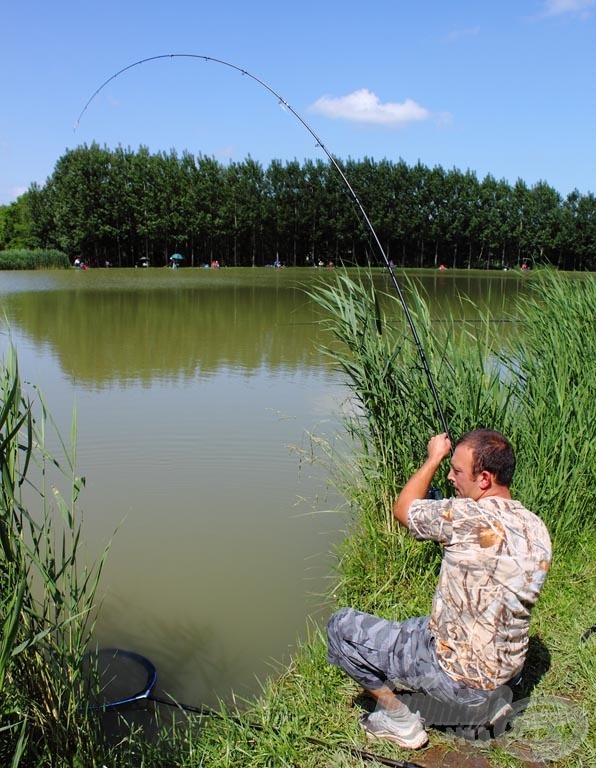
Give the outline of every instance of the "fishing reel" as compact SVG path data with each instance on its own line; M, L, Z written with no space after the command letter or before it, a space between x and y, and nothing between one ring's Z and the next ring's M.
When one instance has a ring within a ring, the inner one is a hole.
M430 486L425 498L427 499L434 500L438 501L444 498L442 493L440 489L434 486Z

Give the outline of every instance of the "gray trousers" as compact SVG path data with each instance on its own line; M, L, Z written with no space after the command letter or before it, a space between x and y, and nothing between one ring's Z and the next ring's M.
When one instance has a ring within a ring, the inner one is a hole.
M328 647L328 661L341 669L368 691L375 691L385 686L395 690L401 700L413 711L435 706L432 715L425 717L427 724L461 724L462 718L469 724L486 722L490 717L490 713L504 704L512 702L512 692L509 686L501 686L495 690L483 690L470 688L450 677L441 667L436 656L434 639L429 630L429 617L419 617L400 622L389 621L345 607L333 614L327 625Z

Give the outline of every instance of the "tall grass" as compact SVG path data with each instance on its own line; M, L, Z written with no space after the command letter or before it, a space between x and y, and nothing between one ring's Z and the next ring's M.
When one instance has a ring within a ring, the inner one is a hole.
M74 472L75 455L58 439L64 452L59 461L46 450L46 437L53 426L41 394L36 405L40 416L34 417L32 404L22 392L16 354L12 348L0 370L0 468L2 475L0 498L0 624L2 631L0 651L0 760L3 765L72 765L78 761L91 766L95 764L95 750L101 741L93 737L96 722L84 705L83 659L90 640L92 628L91 612L103 560L93 570L81 566L81 525L77 512L78 497L84 481ZM65 500L58 487L62 480L68 485L70 498ZM76 418L73 423L72 441L76 444Z
M596 507L596 328L594 321L596 302L596 281L593 277L578 279L544 271L533 280L531 295L521 303L517 312L522 318L520 332L514 336L502 361L515 390L514 406L509 414L508 429L518 450L519 462L516 483L518 494L544 519L559 550L576 546L579 537L593 527Z
M0 250L0 270L24 270L47 269L55 268L58 269L65 269L70 268L71 264L66 254L55 249L10 249L6 250Z
M560 545L572 543L577 532L593 520L596 497L596 431L593 426L596 413L596 328L592 320L596 299L596 281L572 278L545 270L533 277L531 293L510 309L517 326L505 339L491 314L476 307L476 322L433 323L425 297L409 284L410 308L452 436L457 438L468 430L482 426L501 430L512 439L519 457L514 490L542 516ZM441 422L420 358L403 317L403 309L397 296L380 295L366 275L358 280L339 274L336 283L319 288L313 295L326 313L326 322L332 338L325 350L345 375L353 399L343 421L355 449L348 462L340 462L333 467L342 488L357 505L372 506L387 532L394 531L391 507L399 489L426 455L426 444L431 435L441 430ZM438 481L442 491L448 493L445 468Z
M339 588L345 602L353 602L355 596L365 608L375 605L378 612L383 596L393 604L396 585L400 584L400 610L404 617L426 606L425 596L433 593L420 587L432 583L441 557L435 544L420 545L393 521L392 507L398 491L426 455L426 444L431 436L442 429L439 414L418 349L413 340L398 297L379 293L365 273L359 281L338 273L336 283L319 288L312 295L324 311L331 338L324 350L345 374L352 399L342 418L351 447L339 461L332 457L330 468L336 484L356 511L356 535L348 537L343 546ZM413 285L409 285L409 308L440 398L440 404L453 436L481 425L504 429L514 389L511 382L506 383L495 353L502 345L489 315L479 315L480 323L432 322L427 302ZM445 467L436 481L443 493L448 494ZM363 595L362 583L370 586Z

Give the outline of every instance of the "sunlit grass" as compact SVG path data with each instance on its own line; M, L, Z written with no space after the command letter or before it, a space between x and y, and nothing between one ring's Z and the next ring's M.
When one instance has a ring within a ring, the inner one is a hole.
M520 467L516 480L516 489L531 509L536 510L546 522L559 550L575 546L580 532L593 523L596 506L596 431L594 427L596 408L596 335L593 312L596 305L596 283L595 279L571 280L545 272L534 281L532 294L520 306L523 318L520 331L511 341L510 350L503 360L514 383L516 404L509 422L509 431L518 449Z

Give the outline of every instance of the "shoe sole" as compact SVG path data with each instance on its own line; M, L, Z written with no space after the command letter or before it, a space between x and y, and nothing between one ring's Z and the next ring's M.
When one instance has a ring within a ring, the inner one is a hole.
M382 733L375 733L364 728L367 738L371 740L378 740L382 739L391 741L406 749L419 749L428 743L428 735L424 731L420 734L418 739L407 740L399 738L395 735L388 732Z

